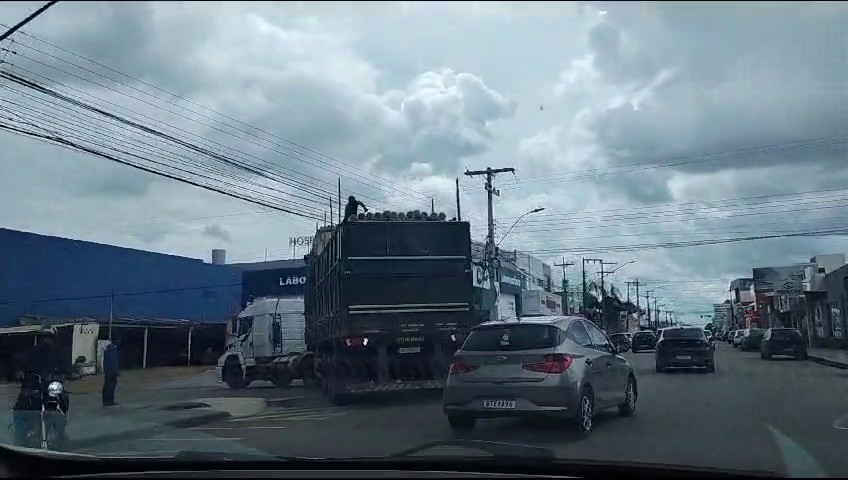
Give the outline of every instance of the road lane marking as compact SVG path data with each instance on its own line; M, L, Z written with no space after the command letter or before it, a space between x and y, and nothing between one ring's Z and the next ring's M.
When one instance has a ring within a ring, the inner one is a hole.
M303 407L282 407L268 410L258 414L230 419L229 422L235 422L239 423L265 421L302 421L325 420L347 414L351 410L344 410L329 406L305 406Z
M771 425L768 425L768 428L778 446L785 465L787 475L791 477L803 477L826 478L828 476L813 456L808 453L803 447L786 435Z

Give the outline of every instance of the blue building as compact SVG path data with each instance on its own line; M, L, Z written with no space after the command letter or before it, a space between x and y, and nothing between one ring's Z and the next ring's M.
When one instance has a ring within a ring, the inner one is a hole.
M105 319L111 314L116 317L142 317L166 319L183 319L211 323L224 323L240 309L242 297L242 270L228 266L207 264L201 260L5 229L0 229L0 326L16 325L24 315L65 317L84 316Z
M242 305L246 305L251 298L257 298L269 296L304 296L306 289L306 265L302 259L291 259L249 263L235 263L228 266L242 270L243 274Z

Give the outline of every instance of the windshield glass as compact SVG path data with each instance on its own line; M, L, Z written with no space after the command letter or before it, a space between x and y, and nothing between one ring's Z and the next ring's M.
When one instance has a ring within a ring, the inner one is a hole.
M518 444L494 454L447 445L416 453L420 456L484 457L494 467L549 465L532 456L540 449L562 462L643 464L772 472L779 476L848 476L848 2L703 3L578 1L358 2L133 2L24 0L0 3L0 393L5 403L0 446L123 458L209 453L227 457L385 458L436 441Z
M800 338L801 334L797 330L791 329L773 329L771 333L771 338L787 339L791 339Z
M662 339L702 339L706 337L703 330L692 328L690 329L682 328L680 329L669 329L664 331L662 335Z
M501 327L484 327L473 330L462 346L462 350L471 351L529 350L546 349L552 348L559 343L561 330L555 326L535 325L510 325Z

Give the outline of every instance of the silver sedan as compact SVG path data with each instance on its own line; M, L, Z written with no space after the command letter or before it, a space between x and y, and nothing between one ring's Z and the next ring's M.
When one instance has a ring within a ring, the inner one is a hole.
M628 360L620 356L605 334L590 321L581 317L546 316L523 318L516 320L487 322L475 327L454 357L443 396L443 410L453 431L473 430L477 419L542 415L555 415L571 419L578 433L586 437L593 429L595 412L608 408L618 408L622 415L629 416L635 412L638 390L634 370Z

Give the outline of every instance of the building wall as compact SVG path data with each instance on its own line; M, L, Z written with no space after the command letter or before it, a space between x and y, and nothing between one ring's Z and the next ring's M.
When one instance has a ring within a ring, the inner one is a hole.
M212 322L224 322L240 308L242 272L231 267L206 264L201 260L5 229L0 229L0 326L14 325L22 315L109 317L111 305L114 316L172 318Z

